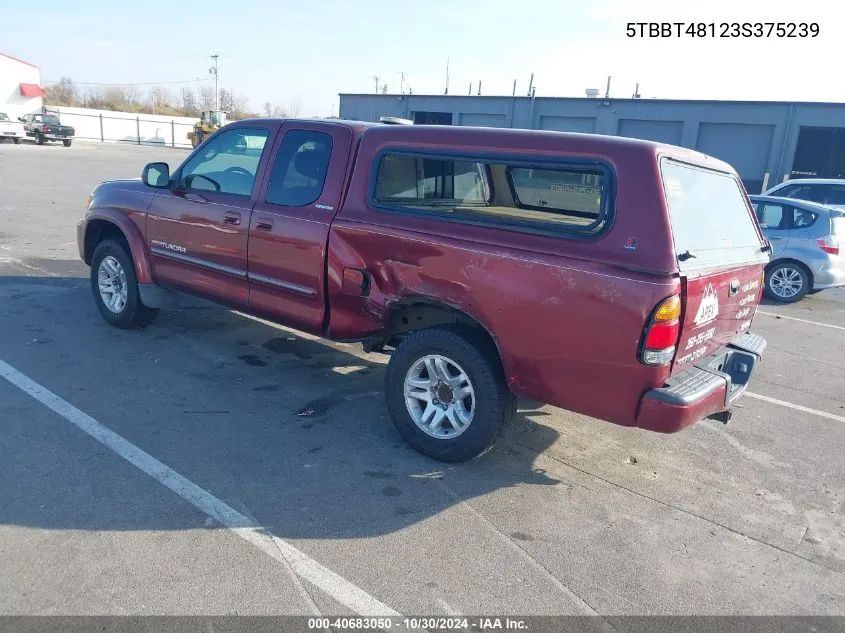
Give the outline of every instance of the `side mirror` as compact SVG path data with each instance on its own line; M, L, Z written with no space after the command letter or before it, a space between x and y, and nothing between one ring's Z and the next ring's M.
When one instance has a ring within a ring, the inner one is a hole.
M146 165L143 170L142 175L142 181L147 185L156 188L166 188L170 186L170 181L169 164L162 162L154 162Z
M22 122L26 122L26 121L25 117L18 117L18 121Z

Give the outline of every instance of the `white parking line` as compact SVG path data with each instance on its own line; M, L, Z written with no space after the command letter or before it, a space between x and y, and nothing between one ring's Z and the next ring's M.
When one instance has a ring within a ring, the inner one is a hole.
M272 558L289 565L295 573L359 615L387 617L402 617L400 614L282 539L269 534L245 516L83 412L0 359L0 375L8 381L153 478L206 514Z
M826 323L817 322L809 320L772 313L757 310L757 314L762 314L768 316L796 321L819 326L827 327L840 330L845 330L845 327Z
M762 395L746 391L745 395L752 398L786 407L807 413L826 418L839 422L845 423L845 417L814 409Z

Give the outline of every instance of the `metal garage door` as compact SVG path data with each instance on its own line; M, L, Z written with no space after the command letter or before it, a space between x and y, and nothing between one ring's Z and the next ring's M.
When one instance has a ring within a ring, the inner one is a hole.
M770 151L774 130L773 125L719 123L700 123L696 149L726 161L738 171L748 192L752 194L760 193Z
M540 116L540 129L547 130L575 132L595 133L595 118L589 117L546 116Z
M681 145L682 139L683 121L663 121L628 119L620 119L618 127L618 135L631 138L636 138L675 145Z
M494 127L506 127L506 115L502 114L472 113L460 113L460 125L467 126Z

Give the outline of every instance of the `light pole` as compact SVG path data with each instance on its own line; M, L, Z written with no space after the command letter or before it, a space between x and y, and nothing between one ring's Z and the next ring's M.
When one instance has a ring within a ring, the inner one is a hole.
M214 76L215 84L215 110L220 110L219 102L218 79L219 74L218 69L218 63L219 55L220 54L216 53L210 56L214 63L214 65L209 69L209 73Z

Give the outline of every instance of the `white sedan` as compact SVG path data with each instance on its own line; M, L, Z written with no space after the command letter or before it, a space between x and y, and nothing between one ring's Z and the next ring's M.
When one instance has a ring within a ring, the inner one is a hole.
M25 134L23 126L20 122L11 120L6 113L0 111L0 140L5 139L11 139L16 144L20 143L20 139L25 138Z

